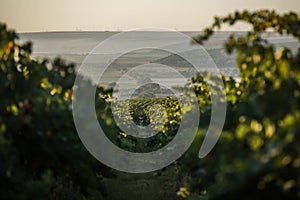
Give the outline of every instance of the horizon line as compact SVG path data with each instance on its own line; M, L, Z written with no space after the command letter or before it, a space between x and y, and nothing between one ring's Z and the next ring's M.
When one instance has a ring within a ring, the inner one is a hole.
M31 31L16 31L15 29L15 32L19 34L36 33L59 33L82 32L106 32L117 33L131 30L133 29L128 29L130 30L51 30ZM244 30L215 30L215 32L247 32L248 30L246 29ZM185 30L169 29L172 30L180 32L198 32L200 33L204 31L202 30ZM152 31L155 32L160 32L160 31Z

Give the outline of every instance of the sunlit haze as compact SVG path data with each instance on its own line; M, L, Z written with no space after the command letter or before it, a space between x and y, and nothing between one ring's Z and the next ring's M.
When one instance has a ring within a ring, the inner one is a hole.
M155 27L182 30L199 30L208 25L212 22L214 16L219 15L223 15L236 10L241 10L245 9L252 10L267 8L268 9L274 9L280 12L289 11L294 11L299 12L300 8L300 0L263 0L259 1L249 0L210 0L206 1L200 0L165 0L161 1L153 0L80 0L76 1L72 0L28 0L24 1L14 0L2 0L0 10L0 21L7 23L9 27L13 27L19 32L44 31L71 31L122 30L146 27ZM235 28L242 30L243 26Z

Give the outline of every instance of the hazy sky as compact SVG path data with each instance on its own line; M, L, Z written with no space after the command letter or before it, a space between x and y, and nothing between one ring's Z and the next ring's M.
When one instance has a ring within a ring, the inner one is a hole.
M273 9L281 12L294 10L293 11L300 12L300 0L111 0L1 0L0 5L0 21L7 23L9 27L13 27L19 32L39 31L78 30L122 30L147 27L154 27L183 30L199 30L208 25L212 22L213 16L218 15L222 15L236 10L249 9L251 10L264 8Z

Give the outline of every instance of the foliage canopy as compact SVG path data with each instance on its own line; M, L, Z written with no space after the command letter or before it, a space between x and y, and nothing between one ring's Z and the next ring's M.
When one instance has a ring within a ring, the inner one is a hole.
M197 138L194 145L189 150L175 165L180 167L180 173L182 188L178 189L178 198L199 199L299 199L300 183L300 100L300 50L293 52L285 47L277 48L266 40L264 32L271 30L282 35L292 35L295 39L300 40L300 16L295 13L279 14L274 11L263 10L252 12L246 11L234 13L224 17L216 17L212 26L205 29L204 33L194 38L194 42L203 43L211 37L216 29L220 29L223 24L233 25L240 21L249 23L254 28L242 36L233 34L226 41L225 48L228 53L237 52L237 66L240 71L240 81L224 77L227 99L228 112L225 126L219 142L209 156L198 161L197 153L205 131L205 123L209 121L211 104L206 84L201 76L194 77L189 84L193 87L201 104L201 119ZM4 24L0 24L0 100L0 196L9 199L101 199L105 194L103 175L107 177L112 175L111 171L97 162L88 154L77 136L71 113L72 89L76 73L73 65L57 59L52 62L45 60L36 60L31 57L31 43L18 44L16 33L7 29ZM163 127L165 134L161 134L153 141L138 141L122 132L113 121L110 105L112 91L98 86L96 100L97 114L99 121L108 131L109 138L116 144L125 149L132 151L147 151L154 148L159 148L171 140L177 130L181 115L177 101L171 98L159 99L140 99L131 101L131 114L137 124L149 124L149 110L147 106L157 101L166 108L168 117ZM118 110L120 116L125 117L123 111Z

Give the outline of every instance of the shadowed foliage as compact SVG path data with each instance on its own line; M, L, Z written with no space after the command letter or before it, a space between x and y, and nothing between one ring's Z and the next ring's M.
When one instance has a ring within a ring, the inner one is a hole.
M224 44L227 53L237 52L237 66L240 71L241 80L237 82L232 79L225 80L228 107L228 111L225 126L220 141L208 157L200 161L188 161L187 167L190 172L190 176L185 184L191 191L190 199L300 199L300 150L299 146L300 141L300 51L293 53L286 47L276 48L266 40L263 34L267 31L272 31L281 35L290 35L299 41L300 35L300 19L298 14L292 12L282 15L272 11L262 10L254 12L236 12L225 17L216 17L212 26L205 29L204 33L194 38L195 42L202 43L211 37L216 29L220 29L223 24L233 25L238 22L245 22L253 26L252 30L241 36L233 33ZM193 81L198 83L202 80L200 76Z

